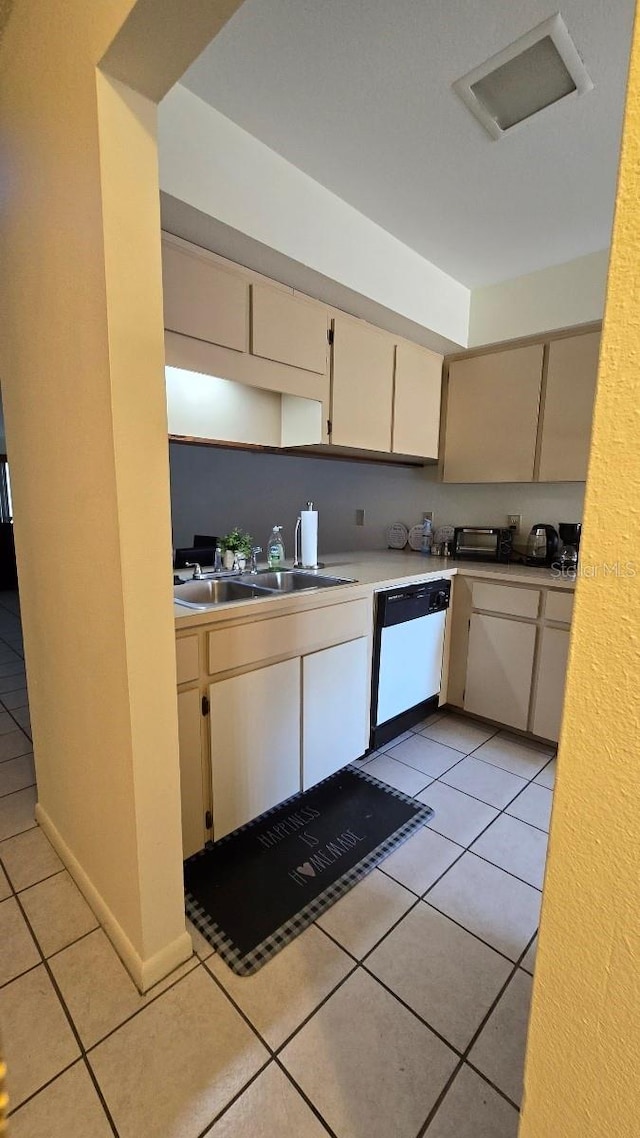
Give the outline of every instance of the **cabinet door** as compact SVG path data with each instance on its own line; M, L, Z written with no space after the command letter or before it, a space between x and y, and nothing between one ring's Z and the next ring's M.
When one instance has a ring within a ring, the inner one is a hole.
M563 704L569 644L569 630L545 627L542 632L541 646L538 658L537 681L532 728L533 733L547 739L557 741L559 736Z
M444 450L443 481L448 482L527 482L533 480L542 371L543 344L534 345L473 357L452 362L449 371Z
M324 375L327 371L328 357L328 314L326 308L319 303L267 285L256 283L252 285L252 354Z
M336 445L390 452L391 447L391 428L395 345L392 338L368 325L337 316L334 321L334 329L331 414L332 428L331 442Z
M470 624L465 695L464 710L526 731L532 682L536 629L535 625L508 619L473 613Z
M539 473L539 481L582 481L586 479L597 374L600 339L600 334L597 332L550 342L546 388L544 403Z
M183 854L185 859L204 847L207 836L205 828L205 805L203 789L202 725L200 691L196 688L178 693L178 718Z
M401 454L414 455L436 459L438 454L442 373L442 357L425 349L410 344L403 343L396 345L392 451Z
M210 684L210 703L214 836L217 840L300 790L300 657Z
M222 268L215 262L196 252L191 252L163 240L162 252L164 311L165 329L208 342L241 351L248 350L249 285L247 280Z
M362 756L368 744L369 688L369 668L368 637L362 637L343 644L303 657L303 790L307 789L350 762Z

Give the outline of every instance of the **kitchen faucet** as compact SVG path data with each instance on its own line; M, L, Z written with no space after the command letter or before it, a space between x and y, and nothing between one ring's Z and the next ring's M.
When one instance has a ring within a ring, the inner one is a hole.
M258 571L257 566L257 554L263 551L261 546L252 547L251 553L250 568L250 572L255 575Z
M201 567L198 562L190 563L185 561L185 566L188 567L193 568L192 580L199 580L203 579L203 575Z

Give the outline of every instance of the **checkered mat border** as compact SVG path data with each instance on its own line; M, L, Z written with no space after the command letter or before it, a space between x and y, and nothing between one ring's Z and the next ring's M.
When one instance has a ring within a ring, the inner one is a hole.
M410 820L397 829L341 877L327 887L300 910L247 954L241 955L233 942L190 893L185 893L185 907L187 916L198 930L236 974L244 976L252 975L302 932L380 863L387 856L433 816L434 812L431 807L423 804L351 764L346 769L417 810ZM270 815L283 809L288 803L299 799L301 795L297 794L285 802L278 805L221 840L223 841L261 823Z

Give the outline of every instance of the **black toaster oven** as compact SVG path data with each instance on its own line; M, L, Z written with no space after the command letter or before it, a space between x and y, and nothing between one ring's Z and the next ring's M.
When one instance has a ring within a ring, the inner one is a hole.
M507 562L511 559L513 550L513 534L509 528L473 526L455 527L452 548L452 556L457 559L464 559L503 562Z

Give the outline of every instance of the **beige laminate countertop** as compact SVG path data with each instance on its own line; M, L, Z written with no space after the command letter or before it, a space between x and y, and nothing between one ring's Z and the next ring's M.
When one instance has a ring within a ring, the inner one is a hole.
M543 586L573 592L576 579L562 576L550 569L517 565L454 560L437 557L427 557L412 551L385 550L378 552L351 552L327 555L321 573L355 579L354 584L334 587L318 591L273 595L220 605L211 609L191 610L174 603L176 631L197 625L219 623L249 616L260 617L290 612L346 600L370 597L374 591L424 581L438 577L452 577L458 574L470 577L519 584ZM180 574L184 580L190 579L190 573L184 571Z

